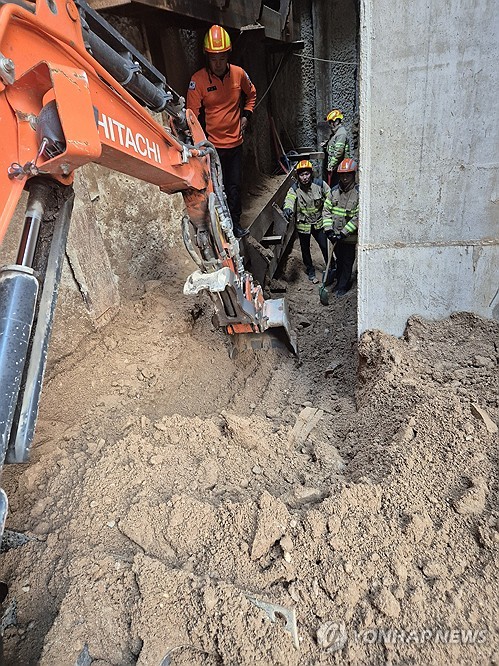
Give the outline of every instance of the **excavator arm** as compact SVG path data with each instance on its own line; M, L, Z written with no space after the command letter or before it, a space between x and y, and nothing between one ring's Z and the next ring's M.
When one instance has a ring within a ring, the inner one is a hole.
M215 305L215 320L231 335L263 333L271 328L282 328L294 349L294 343L284 300L265 300L261 288L245 268L228 209L216 150L207 140L197 119L154 67L83 0L47 0L0 2L0 244L4 238L23 190L29 191L23 231L15 263L0 269L0 462L26 462L33 436L72 207L74 170L91 161L156 185L165 193L182 192L186 210L182 223L182 235L188 252L198 267L188 279L183 292L193 294L206 289ZM168 123L163 127L148 111L167 113ZM0 497L0 528L3 505Z

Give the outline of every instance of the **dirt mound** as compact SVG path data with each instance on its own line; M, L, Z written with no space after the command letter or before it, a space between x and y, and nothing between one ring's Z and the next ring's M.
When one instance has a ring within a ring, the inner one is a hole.
M320 307L317 291L303 276L299 257L294 252L287 268L288 296L302 351L299 360L277 351L246 352L231 360L225 338L209 324L209 303L179 298L180 283L150 282L141 299L124 303L120 316L102 331L88 335L75 353L59 358L48 374L32 465L6 469L3 481L11 501L8 529L22 531L30 540L2 555L3 573L17 606L17 618L5 631L8 664L168 664L229 664L416 663L488 663L497 649L495 610L498 604L497 426L499 415L497 392L499 325L464 313L435 324L412 318L403 340L369 331L358 344L355 338L355 294L333 300L329 308ZM262 609L262 601L295 611L299 648L294 647L293 616Z

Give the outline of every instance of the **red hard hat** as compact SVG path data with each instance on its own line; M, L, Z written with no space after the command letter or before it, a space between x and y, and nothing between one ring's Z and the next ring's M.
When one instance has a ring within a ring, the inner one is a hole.
M342 173L357 172L358 167L357 162L351 158L347 158L342 161L338 167L337 172Z

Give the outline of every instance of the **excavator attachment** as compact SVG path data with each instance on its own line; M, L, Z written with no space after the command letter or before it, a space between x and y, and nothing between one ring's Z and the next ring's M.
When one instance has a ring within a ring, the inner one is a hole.
M291 327L287 304L284 298L263 300L263 307L258 309L253 305L241 298L241 289L234 278L234 274L228 268L223 268L214 273L208 274L197 271L189 276L184 287L184 294L189 295L194 295L206 290L212 297L216 294L220 295L220 304L215 300L216 313L213 318L215 325L224 326L229 334L233 336L236 348L240 350L244 348L256 350L284 346L288 347L293 353L297 354L297 346L296 335ZM239 306L241 302L246 304L244 310ZM232 313L227 315L227 310Z
M259 350L284 349L295 355L298 354L296 333L291 329L287 307L287 301L283 298L265 300L264 313L268 326L264 333L241 334L232 336L231 339L232 344L231 357L235 357L240 352L250 350L255 351Z
M263 347L276 346L278 340L283 342L293 353L297 353L296 336L292 331L286 302L283 298L264 300L262 288L245 269L239 246L240 241L234 235L230 215L222 188L220 164L216 153L212 156L211 169L214 192L208 197L208 206L210 217L210 237L218 259L204 262L198 258L191 243L188 218L184 218L183 227L184 244L200 268L189 276L184 286L184 295L196 295L203 291L208 292L215 306L214 325L223 327L234 339L243 338L239 343L239 349L244 339L246 348L259 349ZM276 342L273 346L270 341L264 341L271 329L277 334L272 336Z
M254 349L267 348L284 345L297 354L296 336L291 328L286 299L264 299L262 288L244 267L244 262L240 252L240 241L234 236L229 211L222 190L220 163L215 152L212 161L212 181L214 185L214 193L210 194L208 202L212 243L218 255L217 260L205 263L197 258L190 240L188 220L184 219L183 230L184 244L200 268L189 276L184 286L184 295L196 295L205 290L210 294L216 310L213 321L216 326L224 327L233 338L238 340L237 349L244 347Z

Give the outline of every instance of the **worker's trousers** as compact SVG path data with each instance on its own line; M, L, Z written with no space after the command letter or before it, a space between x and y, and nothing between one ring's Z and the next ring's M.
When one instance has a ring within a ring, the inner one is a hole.
M242 210L241 201L242 156L244 153L242 144L233 148L216 148L220 159L225 190L229 209L233 222L235 233L239 225Z
M342 291L348 291L351 286L352 270L355 259L356 247L356 243L349 243L342 241L338 241L335 247L337 284L335 286L335 290Z
M322 229L318 229L313 226L311 228L311 234L298 232L302 257L305 268L308 275L314 274L314 267L311 255L311 249L310 245L311 241L311 235L315 238L321 250L325 262L327 262L328 255L327 240L325 235Z

